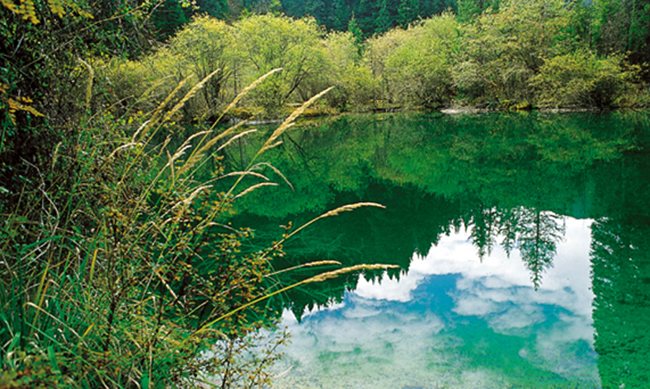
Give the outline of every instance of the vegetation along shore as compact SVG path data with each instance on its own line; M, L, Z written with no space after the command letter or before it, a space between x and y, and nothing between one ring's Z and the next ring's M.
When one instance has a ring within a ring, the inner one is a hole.
M271 382L270 368L288 336L277 329L281 314L267 299L293 288L365 270L383 270L389 266L356 264L345 268L336 260L306 262L287 268L276 268L274 259L284 255L283 244L315 221L361 207L382 208L374 202L352 203L325 213L303 226L286 225L283 238L258 246L249 227L230 224L243 198L267 185L294 189L290 177L264 159L267 151L278 147L298 118L344 113L408 110L490 110L650 108L650 1L594 0L590 2L550 0L318 0L124 0L91 2L83 0L1 0L0 22L0 388L146 388L214 386L223 387L261 387ZM233 163L223 152L255 135L245 121L277 121L245 165ZM277 275L306 268L316 271L287 283Z

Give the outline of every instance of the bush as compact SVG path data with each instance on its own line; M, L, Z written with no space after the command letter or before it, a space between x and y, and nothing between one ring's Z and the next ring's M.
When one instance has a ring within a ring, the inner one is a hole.
M531 85L539 92L538 105L556 107L595 107L602 108L611 106L625 89L627 81L631 78L631 74L621 67L622 59L621 55L613 55L603 58L597 58L595 54L589 51L582 50L548 59L541 68L539 73L531 79Z

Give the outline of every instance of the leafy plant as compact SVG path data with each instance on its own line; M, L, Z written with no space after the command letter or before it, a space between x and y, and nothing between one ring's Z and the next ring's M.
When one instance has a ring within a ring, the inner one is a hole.
M200 383L229 387L255 387L269 383L267 368L279 355L276 347L287 340L281 332L269 338L259 331L275 329L279 315L261 303L302 283L317 282L364 266L328 272L292 285L278 285L274 278L273 258L282 254L282 244L303 228L288 232L284 239L256 252L241 252L242 243L253 234L249 229L229 227L224 221L233 201L263 186L273 185L265 170L283 177L273 166L258 160L262 153L279 145L279 137L294 124L295 119L327 90L304 103L273 132L243 171L224 171L219 152L238 139L255 131L236 126L218 132L214 126L191 135L178 146L172 146L171 136L161 143L156 142L185 103L202 89L218 71L214 71L181 97L182 82L157 109L140 117L138 127L105 111L83 119L78 138L59 145L54 151L47 171L36 169L41 180L37 190L23 192L14 207L5 211L1 228L0 264L3 268L0 279L0 361L2 368L0 386L29 387L192 387ZM272 70L243 91L226 110L277 70ZM377 206L371 203L341 207L314 220L366 205ZM301 267L332 266L334 261L301 264ZM221 191L218 184L229 181ZM259 182L245 183L251 177Z

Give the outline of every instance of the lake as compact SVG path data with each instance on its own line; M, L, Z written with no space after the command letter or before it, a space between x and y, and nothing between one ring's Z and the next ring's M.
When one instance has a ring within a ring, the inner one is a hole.
M322 283L310 283L294 289L269 303L283 313L282 321L293 337L276 369L275 388L639 388L650 383L650 254L650 159L648 153L650 114L633 112L552 114L535 112L518 114L452 115L403 114L341 117L303 125L284 134L282 146L268 154L266 159L292 183L293 189L278 176L279 188L263 188L242 199L233 223L254 228L260 243L279 239L282 233L338 206L363 201L378 202L387 208L362 208L319 221L284 245L284 256L274 260L277 269L323 260L337 260L345 266L380 263L399 266L395 269L351 273ZM230 163L245 166L256 141L230 149ZM280 280L287 285L336 266L286 272Z

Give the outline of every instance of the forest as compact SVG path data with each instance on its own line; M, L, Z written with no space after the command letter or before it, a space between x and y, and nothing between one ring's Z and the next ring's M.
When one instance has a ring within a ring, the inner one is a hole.
M185 109L185 121L199 120L217 107L227 106L242 87L273 68L283 68L279 74L240 103L240 110L231 114L242 118L283 116L288 105L297 104L329 86L336 88L321 101L320 113L424 109L429 110L447 107L471 107L489 109L565 108L570 109L638 108L648 106L647 69L650 16L648 6L639 3L595 2L587 6L583 2L545 1L462 2L458 4L405 1L399 2L317 2L251 3L223 6L228 12L207 11L224 19L206 16L199 3L193 11L181 12L181 5L174 3L187 22L173 27L169 20L179 21L168 2L154 13L152 20L167 42L147 55L132 59L112 59L97 64L108 83L109 100L138 96L164 76L178 82L189 75L199 80L215 69L220 71L203 91L203 96ZM157 89L162 97L171 90L171 86Z
M421 111L468 107L489 110L565 109L594 110L649 107L650 1L594 0L590 2L555 0L435 1L413 0L256 0L175 0L153 1L1 0L0 25L0 388L138 388L193 387L211 384L220 387L261 387L271 382L270 368L287 338L277 327L281 314L268 299L301 285L316 283L361 270L382 271L395 265L360 264L344 267L336 260L307 261L287 268L275 268L286 241L322 219L362 207L383 208L371 202L349 204L328 211L301 226L284 225L283 235L259 246L249 226L229 224L250 193L276 186L294 188L289 179L265 157L286 140L285 133L300 117L362 112ZM256 132L239 119L280 120L241 165L225 152ZM297 280L278 275L307 268L315 275Z

